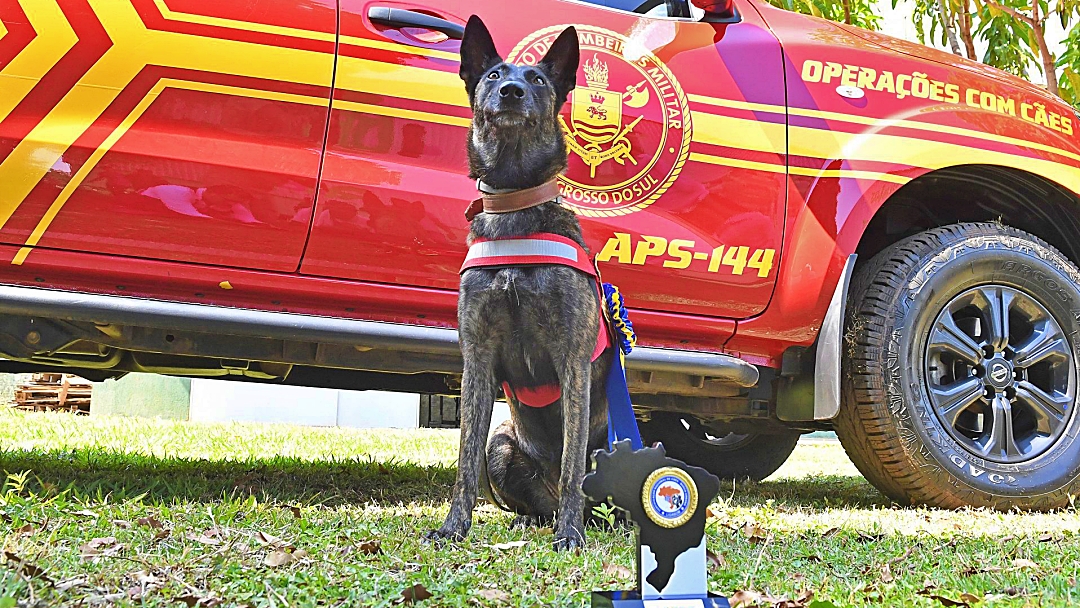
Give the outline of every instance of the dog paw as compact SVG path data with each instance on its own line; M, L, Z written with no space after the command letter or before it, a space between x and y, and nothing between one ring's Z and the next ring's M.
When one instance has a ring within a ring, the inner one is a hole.
M460 542L464 540L466 536L466 530L451 529L445 527L430 531L423 536L423 540L428 543L439 544L447 541L454 542Z
M563 535L561 534L556 537L553 543L554 550L559 551L578 550L583 546L584 542L583 536L580 532L572 531L571 533Z

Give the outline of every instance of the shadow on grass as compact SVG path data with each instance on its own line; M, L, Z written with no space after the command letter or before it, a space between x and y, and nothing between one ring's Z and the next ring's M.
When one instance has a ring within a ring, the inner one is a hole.
M0 470L10 473L31 472L29 489L50 493L68 489L75 498L93 498L109 495L119 500L145 494L150 501L208 501L253 495L262 501L295 504L318 504L332 506L373 502L384 505L404 503L437 505L448 501L456 470L442 465L420 466L415 464L352 459L313 461L283 457L246 460L217 460L152 457L90 449L60 451L0 451ZM722 482L720 498L732 497L735 503L750 506L772 500L780 504L811 507L864 508L887 505L888 501L861 477L831 475L731 485L731 480Z
M453 468L437 465L431 466L353 459L313 461L282 457L247 460L216 460L150 457L91 449L46 452L18 450L0 452L0 470L10 473L32 472L27 488L36 492L53 493L67 489L74 498L92 498L109 495L119 500L145 494L148 500L165 501L176 499L192 501L219 501L223 496L238 497L253 495L262 501L292 504L320 504L328 506L374 502L382 504L411 503L441 504L450 495L455 473Z

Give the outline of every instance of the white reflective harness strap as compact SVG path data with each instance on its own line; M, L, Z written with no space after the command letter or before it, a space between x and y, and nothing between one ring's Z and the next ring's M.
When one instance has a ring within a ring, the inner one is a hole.
M479 267L543 265L559 265L568 266L594 276L596 272L587 254L581 246L568 238L552 234L535 234L527 237L490 240L477 240L470 246L461 271Z

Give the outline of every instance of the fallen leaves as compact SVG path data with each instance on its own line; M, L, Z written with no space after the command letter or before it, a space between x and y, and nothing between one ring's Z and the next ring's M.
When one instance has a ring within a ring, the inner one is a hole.
M738 590L728 598L731 608L751 608L761 606L767 606L773 608L824 608L832 604L829 602L813 601L814 593L809 590L803 591L794 600L786 597L773 597L768 594L751 590Z
M724 568L728 565L722 554L717 554L707 549L706 554L708 568L713 569L711 568L720 569Z
M768 536L768 531L764 528L754 522L746 522L741 529L743 536L752 544L758 544L767 540Z
M81 559L85 561L93 561L102 556L109 557L117 555L124 549L124 545L118 543L114 536L94 538L79 547Z
M1017 558L1012 560L1012 566L1016 569L1032 569L1036 570L1040 568L1037 563L1029 559L1023 558Z
M381 545L381 541L375 539L360 542L357 547L360 552L366 555L376 555L382 552Z
M211 528L198 535L192 533L187 535L187 539L205 545L219 545L222 541L222 536L221 531L217 528Z
M477 593L477 597L485 600L491 603L507 604L511 602L512 596L508 593L498 589L483 589Z
M498 551L505 551L526 546L530 542L526 540L522 540L520 541L512 541L504 543L498 543L485 546Z
M616 580L625 580L632 579L634 575L633 571L626 567L617 564L605 562L603 565L603 573L608 576Z
M429 599L434 596L421 584L416 584L401 591L401 598L395 601L397 603L413 603Z
M29 561L22 558L10 551L4 551L5 560L21 575L28 579L38 579L51 585L53 581L48 577L44 569Z
M295 550L291 551L286 549L277 549L268 553L262 562L269 567L279 567L303 560L308 557L308 553L303 550Z

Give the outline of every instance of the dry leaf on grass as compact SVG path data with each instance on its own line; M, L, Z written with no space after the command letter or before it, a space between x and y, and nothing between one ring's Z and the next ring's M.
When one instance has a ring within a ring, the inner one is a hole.
M114 519L111 523L115 526L121 529L129 529L132 527L132 523L129 521L121 519Z
M965 592L960 595L960 600L968 604L975 604L981 602L985 598L969 593Z
M719 569L727 566L726 560L723 555L719 555L707 549L706 552L707 564L708 568L715 568Z
M729 597L729 601L731 608L750 608L755 607L763 603L766 599L760 593L753 591L737 590Z
M9 551L4 551L4 556L7 562L13 566L18 573L27 578L32 579L39 579L51 585L53 581L45 573L44 569L28 561Z
M929 594L927 597L938 602L948 608L953 608L957 607L964 608L970 608L970 605L966 602L949 598L944 596L933 594Z
M255 540L263 546L288 546L288 543L285 543L279 538L261 531L257 531L254 536Z
M124 546L118 543L116 538L111 536L95 538L80 546L80 556L85 561L91 561L100 556L109 556L116 555L123 550Z
M368 555L375 555L381 553L381 540L373 539L360 542L357 549L362 553Z
M502 603L509 603L513 597L508 593L498 589L483 589L477 593L477 596L489 602Z
M881 582L885 583L889 583L894 582L895 578L888 563L880 567L880 578Z
M301 507L296 505L289 505L288 507L292 514L294 518L298 519L302 518L302 514Z
M1039 567L1037 563L1029 559L1023 558L1017 558L1012 560L1012 564L1014 568L1019 569L1029 568L1034 569L1038 569Z
M522 547L528 544L530 542L526 540L522 540L520 541L512 541L504 543L500 543L489 545L485 545L490 548L501 551L513 549Z
M154 516L148 516L136 520L139 525L149 527L153 529L160 530L164 528L163 524Z
M221 543L220 532L217 528L211 528L201 534L197 535L193 533L187 535L188 539L201 544L212 545L217 545Z
M629 579L633 577L633 571L626 567L617 564L605 562L603 565L603 573L606 575L615 579Z
M835 535L839 531L839 527L831 527L821 533L822 538L829 537Z
M395 603L412 603L429 599L434 596L421 584L416 584L401 591L401 597Z
M34 529L33 525L31 523L27 523L22 526L14 530L16 536L29 535L33 533Z
M753 522L746 522L741 529L742 534L747 540L753 544L758 544L765 541L768 535L768 531L759 525Z
M267 554L263 562L265 566L276 567L287 565L298 561L308 556L308 553L303 550L290 551L280 550L274 550Z

